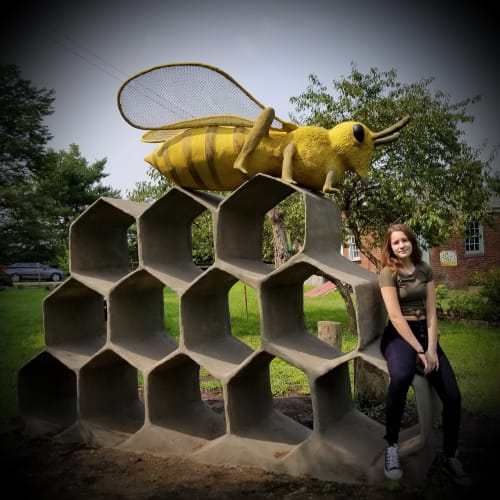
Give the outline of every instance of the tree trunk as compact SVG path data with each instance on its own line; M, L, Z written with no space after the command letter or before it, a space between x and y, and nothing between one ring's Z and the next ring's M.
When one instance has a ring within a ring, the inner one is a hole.
M352 290L350 285L335 278L331 278L332 281L335 285L340 294L343 299L346 306L346 310L348 315L348 332L354 335L357 335L357 323L355 309L354 304L352 300L351 295Z
M276 268L288 260L289 258L286 230L283 212L274 207L267 214L272 227L273 237L274 263Z

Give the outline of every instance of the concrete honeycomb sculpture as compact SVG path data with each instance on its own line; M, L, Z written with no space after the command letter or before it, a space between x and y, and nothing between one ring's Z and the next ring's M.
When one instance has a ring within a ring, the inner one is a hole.
M386 372L386 366L377 346L386 318L375 275L348 260L335 250L342 247L340 209L327 198L260 173L224 199L175 187L151 205L107 198L99 199L75 220L70 229L70 278L47 296L43 304L45 349L21 368L18 378L19 411L31 433L48 433L93 445L168 456L181 456L205 463L249 465L276 472L350 483L383 481L384 426L354 408L349 367L357 357ZM353 287L358 319L358 346L345 354L308 332L304 320L303 282L317 272L346 281ZM305 207L305 240L302 250L276 270L261 262L263 220L266 212L295 191L301 194ZM426 381L417 374L413 383L418 409L418 424L404 431L400 445L406 481L421 481L434 459L434 430L435 399ZM276 357L304 371L310 384L314 428L305 427L274 408L269 366ZM260 305L260 347L254 350L232 336L227 293L238 280L255 289ZM216 256L214 264L204 271L192 263L191 222L207 209L212 216ZM217 413L201 399L199 370L205 369L222 383L225 411ZM179 298L179 343L165 332L163 293L165 286L175 291ZM139 267L131 273L128 269L127 229L133 224L137 225ZM144 396L139 395L138 376L144 377Z

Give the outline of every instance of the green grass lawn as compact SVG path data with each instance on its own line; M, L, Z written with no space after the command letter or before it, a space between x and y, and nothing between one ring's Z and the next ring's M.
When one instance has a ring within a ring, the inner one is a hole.
M17 414L17 372L25 364L44 349L42 302L49 291L43 288L5 289L0 292L0 422L2 426ZM455 369L462 390L464 407L471 412L500 418L500 362L500 329L488 329L440 322L441 343ZM229 308L233 335L254 349L260 346L260 320L257 296L253 289L238 282L231 289L229 295ZM327 320L341 322L343 331L343 351L347 352L356 347L357 338L347 334L347 316L343 301L336 291L322 296L304 299L304 315L309 331L315 335L318 321ZM305 394L309 393L307 378L303 372L282 360L276 358L270 363L271 384L274 395L286 395L291 388ZM166 289L164 302L166 329L177 341L179 336L178 299L174 292ZM206 384L217 385L217 381L208 381Z
M49 292L43 288L23 289L14 288L0 291L0 416L2 424L17 413L17 371L27 362L44 348L44 341L42 317L42 300Z

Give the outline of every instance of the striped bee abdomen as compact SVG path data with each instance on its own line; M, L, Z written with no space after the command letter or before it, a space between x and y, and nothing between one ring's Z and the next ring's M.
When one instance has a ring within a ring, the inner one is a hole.
M146 160L168 178L178 185L188 188L204 190L234 190L247 179L239 170L233 169L234 162L245 140L247 129L221 126L210 126L185 130L168 140L156 149Z

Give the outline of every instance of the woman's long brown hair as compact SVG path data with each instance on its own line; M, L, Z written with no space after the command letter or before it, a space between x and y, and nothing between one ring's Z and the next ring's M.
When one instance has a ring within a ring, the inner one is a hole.
M396 271L397 269L401 268L401 264L398 258L393 253L391 245L391 239L392 233L398 231L403 232L410 242L411 242L413 249L412 253L410 257L414 264L418 264L422 259L422 252L417 240L415 233L407 225L399 223L401 224L394 224L387 229L384 239L381 255L381 260L382 268L388 266L392 271Z

